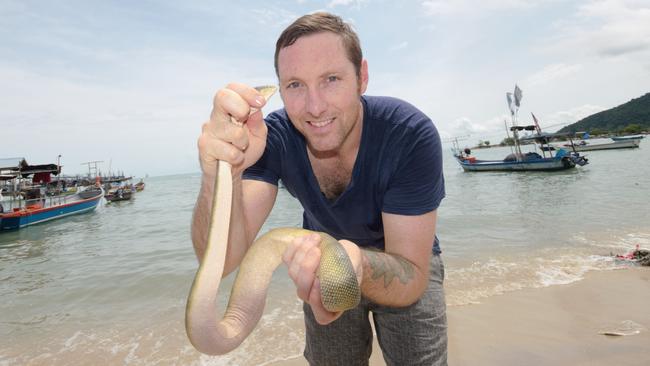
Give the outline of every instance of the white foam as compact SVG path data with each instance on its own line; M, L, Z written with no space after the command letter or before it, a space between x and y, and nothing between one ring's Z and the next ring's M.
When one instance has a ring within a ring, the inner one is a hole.
M562 251L567 254L559 255L556 248L541 249L529 255L505 255L489 258L484 261L475 261L463 267L459 266L455 267L447 264L447 276L445 285L448 305L453 306L477 303L488 297L528 288L536 288L567 284L581 280L588 271L616 269L626 265L615 261L612 256L591 254L592 250L582 247Z

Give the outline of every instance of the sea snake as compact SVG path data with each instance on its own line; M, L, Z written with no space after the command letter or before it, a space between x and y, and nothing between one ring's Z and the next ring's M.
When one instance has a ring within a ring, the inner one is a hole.
M238 347L252 331L261 317L265 305L267 289L273 272L281 262L282 255L289 243L298 238L314 232L296 228L279 228L271 230L257 239L248 250L240 265L224 315L220 319L216 307L217 292L223 272L228 240L232 199L232 180L231 165L224 161L218 161L206 249L202 260L196 273L187 301L185 317L186 332L191 343L197 350L205 354L216 355L224 354ZM318 233L321 238L321 259L317 274L321 285L321 295L324 307L330 311L342 311L356 307L360 300L360 290L352 264L345 250L337 240L325 233ZM276 90L276 86L265 86L256 88L267 100Z

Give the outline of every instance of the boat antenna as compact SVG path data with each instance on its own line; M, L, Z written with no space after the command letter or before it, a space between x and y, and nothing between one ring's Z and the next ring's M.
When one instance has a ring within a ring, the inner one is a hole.
M454 155L460 154L461 150L459 146L459 141L463 141L468 139L471 136L468 134L469 135L464 135L451 137L444 140L443 142L447 143L450 142L452 143L452 151Z
M103 161L88 161L90 162L86 162L79 164L82 165L87 165L88 167L88 174L89 178L92 177L93 173L92 175L93 171L97 177L99 173L97 164L99 163L103 163Z

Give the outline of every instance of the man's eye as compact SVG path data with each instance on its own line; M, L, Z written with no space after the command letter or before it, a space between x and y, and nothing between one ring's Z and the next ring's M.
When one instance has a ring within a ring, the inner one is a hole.
M337 76L329 76L327 80L329 81L327 82L333 82L339 80Z
M296 88L300 86L300 83L298 82L292 82L287 85L288 90L289 89L291 89Z

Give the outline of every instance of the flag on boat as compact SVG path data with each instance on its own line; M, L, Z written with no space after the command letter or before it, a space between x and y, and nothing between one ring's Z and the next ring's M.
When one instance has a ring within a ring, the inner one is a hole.
M522 94L522 90L516 85L515 84L514 97L515 106L520 107L520 103L523 96Z
M507 96L507 100L508 106L511 112L511 116L512 114L514 117L515 109L513 105L513 97L512 99L513 94L508 92L509 93L506 93Z
M532 117L534 121L534 123L538 133L541 134L541 132L542 132L537 119L531 111L531 113Z

